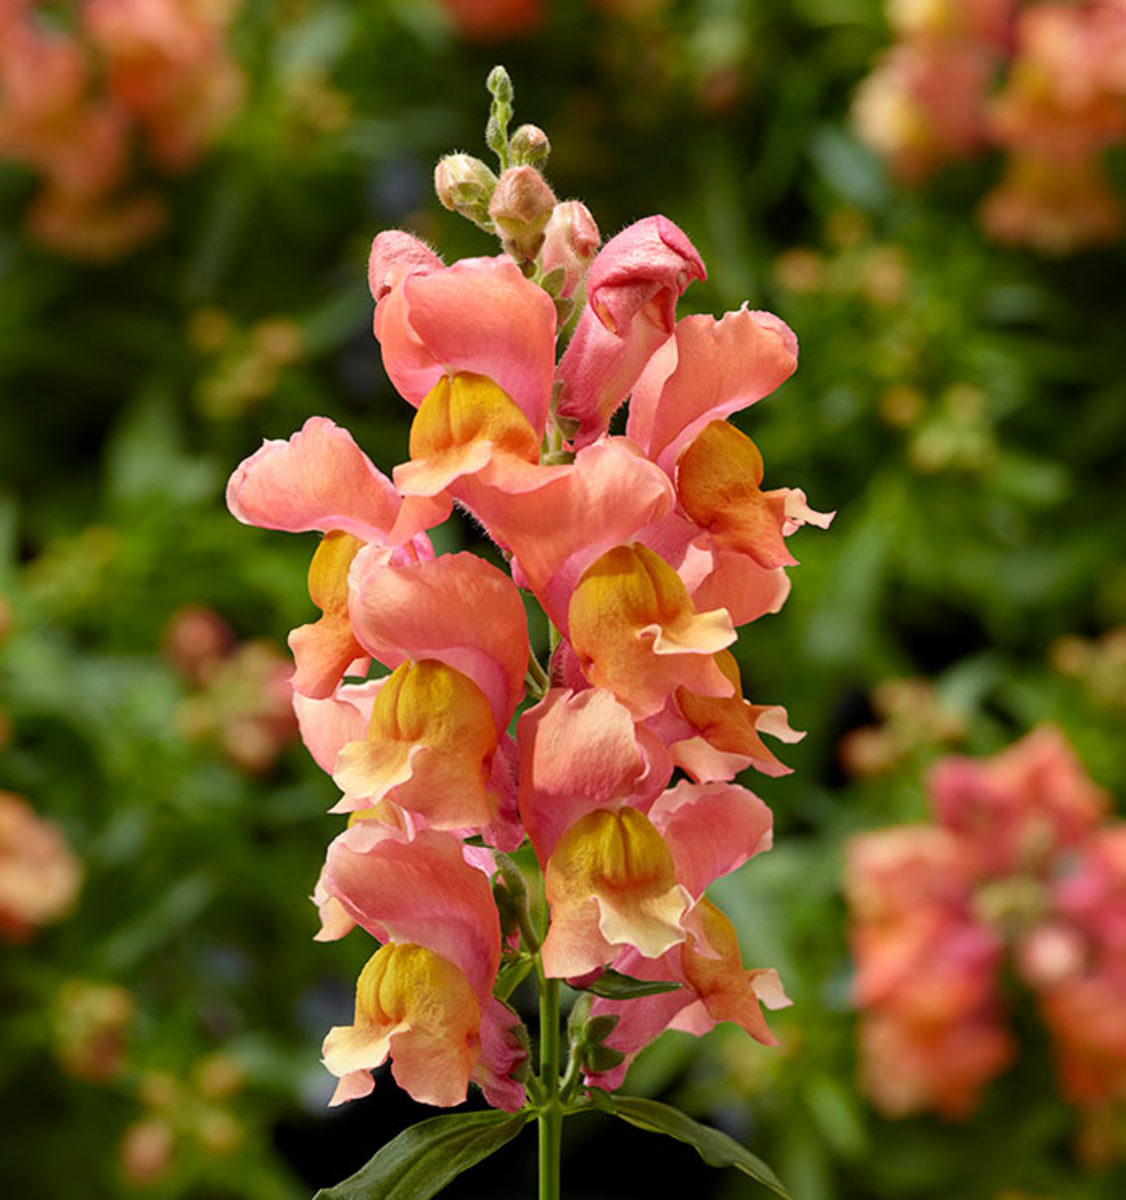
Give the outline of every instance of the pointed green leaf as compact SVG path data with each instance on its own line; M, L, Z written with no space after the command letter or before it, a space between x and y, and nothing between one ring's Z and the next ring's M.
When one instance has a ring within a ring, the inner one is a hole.
M614 1113L627 1122L645 1130L662 1133L692 1145L708 1165L718 1167L731 1166L744 1173L786 1200L794 1200L768 1165L726 1134L697 1122L675 1108L653 1100L644 1098L614 1095L612 1101Z
M614 1000L622 1000L650 996L676 990L681 986L677 981L643 980L609 969L583 989L603 998Z
M387 1144L356 1174L334 1187L319 1190L312 1200L429 1200L459 1174L491 1154L515 1137L530 1116L527 1110L512 1114L497 1111L445 1115L429 1119L408 1128Z
M502 1001L507 1001L515 990L531 971L534 964L530 956L520 956L500 968L494 988L494 995Z

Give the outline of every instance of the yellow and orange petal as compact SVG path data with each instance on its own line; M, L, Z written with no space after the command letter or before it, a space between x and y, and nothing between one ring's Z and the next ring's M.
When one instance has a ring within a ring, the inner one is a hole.
M296 671L292 682L295 690L305 696L321 699L331 695L350 663L366 654L353 634L348 612L348 576L352 560L365 543L354 535L341 531L332 531L323 538L314 555L308 572L308 588L311 599L323 613L316 622L299 627L290 633L289 644L296 661Z
M789 771L764 744L758 732L757 723L767 713L776 714L782 711L773 706L759 706L748 703L743 697L739 667L732 653L724 649L715 656L715 663L735 688L731 697L701 696L683 687L677 690L676 701L682 714L708 746L724 755L732 755L747 760L764 773L774 775ZM709 761L694 751L690 740L673 747L674 760L692 775L697 776L698 767ZM775 718L770 732L786 733L787 741L797 736Z
M497 384L485 376L462 372L451 378L443 375L422 401L412 424L409 447L411 461L394 470L395 484L407 495L433 496L462 476L473 475L483 469L497 453L508 454L528 463L538 463L541 439L525 413Z
M715 664L713 656L736 639L734 629L725 609L697 613L680 577L660 556L640 543L617 547L600 556L582 575L571 597L568 615L571 641L588 681L614 693L639 719L657 712L671 692L681 686L703 695L732 696L732 683Z
M325 1039L322 1056L326 1067L340 1078L333 1105L371 1091L371 1079L361 1077L392 1056L392 1070L397 1082L417 1101L446 1107L464 1101L470 1076L480 1055L479 1031L481 1016L478 1000L464 973L454 964L420 945L387 943L370 958L358 979L354 1025L334 1027Z
M552 923L543 947L544 968L549 976L571 976L585 973L611 960L622 946L635 946L646 958L655 958L686 938L682 919L692 899L678 882L672 855L664 840L643 812L627 806L617 810L599 809L579 819L559 840L545 870L545 890L552 912Z
M763 461L760 453L752 440L728 422L717 419L706 426L683 452L678 464L677 486L680 502L691 519L709 531L717 542L748 555L766 569L795 564L784 539L786 493L763 492L760 486L763 476Z
M695 992L703 1012L695 1004L674 1019L674 1026L701 1033L712 1024L724 1021L735 1022L759 1042L775 1045L777 1040L770 1031L762 1014L761 1003L773 1009L790 1004L773 970L749 970L743 967L737 935L730 919L708 900L704 898L693 911L693 924L697 931L681 949L681 966L687 986Z
M470 678L434 659L403 663L392 674L375 698L366 741L347 744L337 758L334 778L349 799L371 802L386 797L405 809L422 814L436 829L486 825L496 817L495 804L485 786L498 735L488 700Z

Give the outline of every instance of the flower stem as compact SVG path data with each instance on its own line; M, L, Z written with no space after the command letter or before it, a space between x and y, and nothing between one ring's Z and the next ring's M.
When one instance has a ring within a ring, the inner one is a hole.
M538 1112L539 1158L539 1200L560 1200L561 1149L563 1109L559 1093L560 1051L559 1004L559 980L545 977L541 961L537 960L537 971L540 988L540 1079L546 1096Z

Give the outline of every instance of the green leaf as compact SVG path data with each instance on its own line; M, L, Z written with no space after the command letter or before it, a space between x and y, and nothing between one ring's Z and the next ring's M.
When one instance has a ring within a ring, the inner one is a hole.
M494 988L494 994L500 1001L507 1001L515 990L531 971L534 964L532 958L526 955L522 955L500 968Z
M708 1165L716 1167L731 1166L744 1173L786 1200L794 1200L768 1165L726 1134L697 1122L675 1108L650 1099L616 1095L611 1098L614 1114L638 1128L665 1134L693 1146Z
M431 1118L408 1128L387 1144L356 1174L334 1187L318 1191L312 1200L428 1200L464 1171L511 1141L528 1120L530 1113L526 1110L513 1114L496 1111L455 1114Z
M607 968L604 973L583 989L603 998L614 1000L622 1000L650 996L676 990L682 985L676 981L642 980Z

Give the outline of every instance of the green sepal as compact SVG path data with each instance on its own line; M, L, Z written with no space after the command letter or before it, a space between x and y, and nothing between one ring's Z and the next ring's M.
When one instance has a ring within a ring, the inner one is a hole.
M620 1065L625 1059L625 1053L601 1044L587 1046L583 1048L583 1064L590 1074L601 1074L609 1071Z
M610 1112L634 1126L652 1132L662 1133L693 1146L708 1165L715 1167L733 1167L752 1178L785 1200L794 1199L767 1164L726 1134L697 1122L674 1107L647 1098L613 1095L603 1092L596 1097L594 1088L589 1095L595 1108Z
M429 1200L462 1172L490 1155L514 1138L530 1117L529 1110L512 1113L494 1111L453 1114L427 1119L407 1129L380 1149L372 1159L354 1175L336 1186L318 1191L312 1200Z
M582 989L600 997L612 1000L623 1000L650 996L676 990L682 985L676 981L643 980L618 972L608 968L592 982Z

